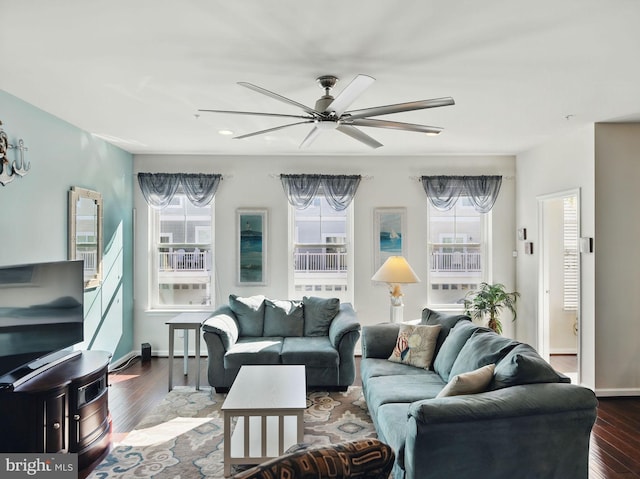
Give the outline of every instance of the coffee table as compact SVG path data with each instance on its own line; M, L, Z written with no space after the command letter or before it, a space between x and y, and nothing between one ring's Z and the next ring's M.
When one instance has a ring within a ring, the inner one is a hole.
M303 442L304 428L303 414L306 407L306 390L305 367L301 365L255 365L242 366L222 406L224 421L224 476L229 477L232 464L258 464L283 454L286 449L295 444ZM237 418L232 431L232 417Z

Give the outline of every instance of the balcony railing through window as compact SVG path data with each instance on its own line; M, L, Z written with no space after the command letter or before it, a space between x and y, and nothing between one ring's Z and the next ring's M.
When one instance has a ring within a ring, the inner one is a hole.
M431 256L431 263L430 267L432 272L482 272L482 253L478 250L474 251L467 248L467 251L432 251Z
M296 273L346 273L347 269L347 252L294 252L294 267Z
M181 249L173 251L159 253L159 272L178 271L208 271L207 252L198 250L188 251Z

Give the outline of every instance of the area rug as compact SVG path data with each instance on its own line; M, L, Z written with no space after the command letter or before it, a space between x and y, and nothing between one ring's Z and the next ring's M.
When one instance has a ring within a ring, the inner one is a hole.
M192 388L176 388L169 393L162 402L145 417L136 428L123 439L98 466L88 478L93 479L142 478L174 479L223 478L223 418L220 409L225 398L223 394L212 394L208 391L196 391ZM304 414L304 442L314 444L329 444L376 436L360 387L351 387L345 392L307 392L307 408Z

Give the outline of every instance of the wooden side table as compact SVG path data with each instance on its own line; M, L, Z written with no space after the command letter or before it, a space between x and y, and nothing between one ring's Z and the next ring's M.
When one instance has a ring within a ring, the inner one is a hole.
M169 327L169 368L168 391L172 390L174 350L175 329L184 330L184 376L188 375L188 352L189 354L188 342L189 330L193 329L195 333L195 351L197 364L196 371L196 390L200 390L200 331L202 322L211 316L211 312L185 312L165 322Z

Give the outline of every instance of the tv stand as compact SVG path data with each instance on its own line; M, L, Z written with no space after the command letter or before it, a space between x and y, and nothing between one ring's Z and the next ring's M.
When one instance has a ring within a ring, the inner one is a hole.
M72 359L82 354L82 351L76 351L62 350L48 355L33 361L22 367L8 373L0 378L0 389L7 389L12 390L36 376L61 363Z
M0 453L78 453L78 467L81 471L94 464L105 456L109 449L111 425L108 407L108 365L111 357L110 353L102 351L82 351L70 358L64 358L54 365L46 364L44 371L37 370L36 374L9 388L0 389L0 421L2 432L0 436Z

